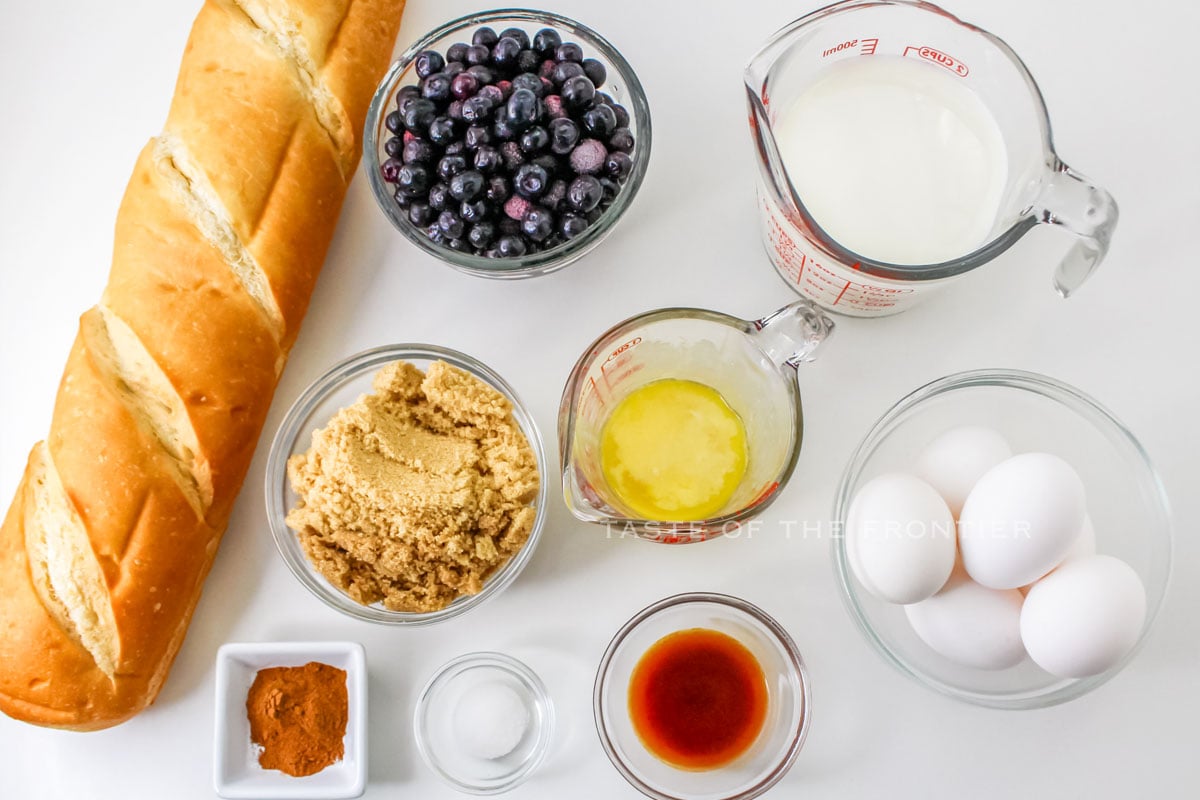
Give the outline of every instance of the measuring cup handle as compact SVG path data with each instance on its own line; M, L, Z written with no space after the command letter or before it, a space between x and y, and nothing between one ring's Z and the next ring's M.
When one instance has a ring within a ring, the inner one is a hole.
M750 334L762 349L776 364L796 368L799 364L813 360L815 351L833 330L835 322L807 300L799 300L788 305L767 316L753 322Z
M1060 262L1054 276L1055 288L1064 299L1081 286L1106 255L1118 218L1118 207L1113 197L1106 191L1060 161L1056 161L1039 195L1034 210L1038 222L1061 226L1076 236L1077 240Z

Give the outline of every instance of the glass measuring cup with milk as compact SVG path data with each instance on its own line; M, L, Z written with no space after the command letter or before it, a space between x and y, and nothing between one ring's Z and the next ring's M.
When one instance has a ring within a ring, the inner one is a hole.
M1039 222L1060 226L1078 237L1055 271L1054 287L1064 297L1080 286L1105 255L1118 213L1113 197L1066 166L1054 152L1047 113L1039 89L1022 62L1004 42L928 3L905 0L845 0L803 17L777 33L752 60L745 73L751 127L759 162L758 198L764 243L773 265L792 288L830 310L856 316L880 316L900 312L962 274L991 261Z

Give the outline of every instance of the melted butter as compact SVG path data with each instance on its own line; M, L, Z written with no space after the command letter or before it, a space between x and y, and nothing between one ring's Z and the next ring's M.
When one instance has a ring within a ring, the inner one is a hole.
M602 474L611 489L629 510L643 518L664 521L692 521L714 516L725 506L742 481L747 465L747 441L743 421L715 389L690 380L664 379L637 388L618 403L601 430L600 454Z

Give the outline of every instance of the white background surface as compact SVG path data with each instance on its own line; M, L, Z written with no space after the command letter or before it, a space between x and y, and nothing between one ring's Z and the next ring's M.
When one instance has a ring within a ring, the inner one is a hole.
M548 5L605 33L638 69L651 100L655 130L653 162L634 210L597 252L564 272L532 281L503 284L459 275L410 247L384 223L360 174L350 189L334 245L191 630L158 703L133 721L105 733L75 734L36 729L0 717L0 796L16 798L211 798L213 659L224 641L346 638L366 644L370 674L370 797L452 797L420 763L409 731L415 694L437 665L470 649L498 649L525 660L545 677L559 711L560 735L547 763L517 797L636 797L607 761L595 737L590 706L593 670L613 631L641 606L681 590L718 590L740 595L772 612L794 636L809 662L815 717L806 748L773 797L1185 797L1200 787L1200 556L1195 523L1200 512L1198 266L1195 231L1200 220L1200 106L1195 98L1197 6L1173 2L1014 2L983 4L944 0L950 9L1007 39L1042 85L1062 158L1109 188L1121 205L1121 220L1109 259L1085 289L1065 303L1050 291L1050 265L1066 243L1038 229L997 262L917 310L888 320L845 321L801 379L808 428L799 467L768 519L826 520L837 476L860 435L895 399L928 380L962 369L1003 366L1045 371L1097 396L1138 434L1164 476L1176 510L1177 540L1175 576L1155 633L1138 659L1111 683L1079 701L1038 712L1004 713L960 705L904 680L867 649L837 597L826 540L785 539L771 524L760 537L677 548L606 539L603 530L574 522L556 497L542 545L522 577L499 600L441 627L417 631L386 629L344 619L308 594L287 572L270 541L261 495L268 441L292 399L332 362L366 347L397 341L427 341L467 351L494 367L522 393L550 443L561 386L578 353L602 330L633 313L665 305L707 306L746 317L761 316L792 298L767 263L755 231L752 166L740 77L745 60L774 29L817 6L816 2L597 2L556 0ZM8 503L32 442L43 436L78 315L98 299L106 276L116 209L139 148L161 128L197 1L101 3L6 3L0 35L4 109L0 146L0 493ZM479 3L411 0L399 46Z

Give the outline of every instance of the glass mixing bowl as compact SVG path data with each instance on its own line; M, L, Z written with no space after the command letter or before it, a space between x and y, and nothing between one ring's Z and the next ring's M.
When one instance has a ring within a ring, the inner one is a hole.
M1061 456L1077 470L1087 490L1088 508L1096 532L1097 552L1124 559L1139 575L1146 589L1147 611L1143 630L1136 646L1117 664L1102 674L1080 679L1062 679L1046 673L1029 660L1006 670L989 671L960 666L935 653L912 631L902 606L887 603L866 592L849 569L844 536L834 537L833 558L847 607L867 640L884 659L902 673L939 692L965 702L1002 709L1029 709L1049 706L1077 698L1111 679L1130 661L1145 640L1163 600L1170 573L1172 541L1168 500L1156 471L1138 441L1108 410L1075 388L1046 376L1014 370L982 370L955 374L923 386L899 401L877 421L849 460L836 495L833 517L836 532L844 532L848 508L858 488L883 472L909 470L916 454L939 434L958 425L984 425L1005 435L1015 452L1042 451Z
M339 362L311 384L291 406L274 438L268 455L265 485L267 515L277 549L296 578L326 605L356 619L394 625L424 625L451 619L491 599L513 582L529 560L538 543L545 521L548 495L547 466L542 440L533 419L510 385L488 367L463 353L428 344L396 344L369 349ZM424 613L392 611L379 604L367 606L358 603L315 570L306 556L295 532L286 526L285 517L298 500L287 476L287 460L309 448L313 431L326 425L336 411L355 402L360 395L371 391L373 377L384 365L399 360L408 361L424 371L433 361L442 360L465 371L499 391L512 403L512 414L535 454L539 478L535 523L524 546L486 580L479 594L461 596L443 609Z
M629 63L605 38L579 22L550 12L522 9L501 9L467 15L449 22L427 34L406 50L388 71L370 103L365 131L364 158L367 176L379 207L395 228L417 247L460 271L477 276L506 279L531 277L556 271L581 258L607 236L632 203L640 187L649 162L652 135L649 106L642 85ZM489 26L498 31L513 27L523 29L531 36L543 27L559 31L564 41L574 41L582 47L585 58L596 58L606 67L607 79L600 89L628 110L635 143L632 153L633 169L611 206L584 233L552 249L516 258L491 258L458 252L431 242L420 228L413 225L392 198L394 189L382 179L381 166L388 156L383 147L391 134L385 127L386 115L393 107L398 88L418 82L414 60L420 52L433 49L443 54L453 42L470 42L473 31L481 26Z
M809 683L804 663L793 640L775 620L752 604L723 594L689 593L666 598L639 612L617 632L600 663L594 689L594 716L601 743L614 766L636 789L655 800L750 800L776 784L791 767L803 746L810 720ZM766 718L757 740L737 760L717 768L700 771L677 768L659 759L642 744L630 718L628 694L633 671L646 650L668 634L694 628L715 630L735 638L751 652L762 667L768 690Z

